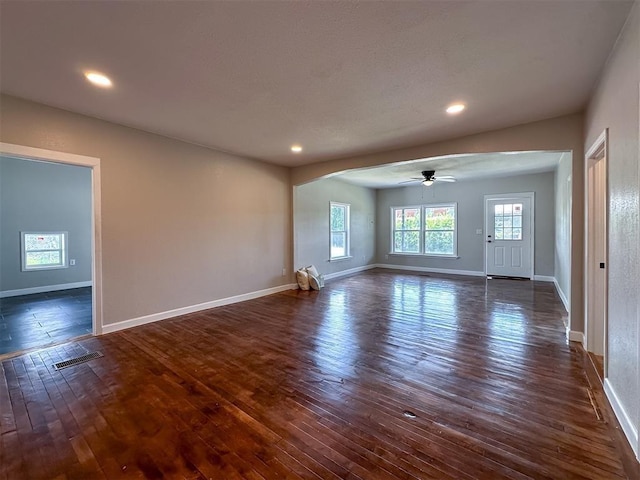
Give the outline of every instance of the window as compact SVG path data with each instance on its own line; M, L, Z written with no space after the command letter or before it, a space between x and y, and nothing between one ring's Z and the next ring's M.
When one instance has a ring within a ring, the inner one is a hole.
M404 207L392 207L392 246L391 253L398 253L437 256L457 256L457 205L453 203L445 204Z
M330 205L330 259L344 258L349 256L349 251L350 211L350 205L335 202L331 202Z
M455 205L439 205L437 206L425 206L425 218L424 251L426 255L456 255L456 209Z
M22 271L61 268L67 268L67 232L21 232Z
M495 205L494 210L495 234L495 240L522 240L522 203L515 203L513 204L503 204Z
M412 253L420 253L421 216L421 207L411 207L409 208L397 208L393 210L393 223L394 227L393 238L393 252Z

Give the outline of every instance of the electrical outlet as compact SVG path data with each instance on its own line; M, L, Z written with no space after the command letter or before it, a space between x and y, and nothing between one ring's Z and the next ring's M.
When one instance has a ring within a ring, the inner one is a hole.
M286 276L286 268L283 268L282 271L282 275L283 277Z
M476 233L477 235L481 235L482 233L482 229L476 229Z
M75 266L76 262L76 260L74 259L70 259L69 261L69 265L71 266Z

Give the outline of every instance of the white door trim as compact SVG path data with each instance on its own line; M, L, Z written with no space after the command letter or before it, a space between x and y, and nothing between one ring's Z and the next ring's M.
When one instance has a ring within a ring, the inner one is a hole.
M521 192L519 193L493 194L488 194L484 195L484 229L486 230L488 211L488 202L495 200L504 200L526 198L530 200L531 209L530 218L530 226L531 256L530 260L531 270L529 278L534 281L535 271L535 197L535 192ZM487 258L488 245L485 237L484 239L484 271L485 275L488 273ZM486 237L487 232L485 232L485 236Z
M92 328L94 336L102 333L103 326L102 309L102 290L101 225L101 190L100 159L98 158L12 144L0 142L0 154L18 158L39 161L74 165L88 167L92 169L92 205L93 209L92 222L92 285Z
M588 351L594 351L595 334L593 321L590 322L590 283L596 258L590 258L590 221L591 211L589 207L591 198L591 183L589 179L590 168L598 162L603 162L602 167L604 171L604 230L605 234L604 245L604 255L605 269L604 288L605 292L603 302L604 313L603 324L603 345L604 374L606 379L608 364L607 358L608 302L608 271L609 267L608 252L608 197L609 193L608 180L608 165L607 161L608 151L608 129L604 129L585 154L584 171L585 184L584 201L584 261L585 271L583 288L584 292L584 348Z

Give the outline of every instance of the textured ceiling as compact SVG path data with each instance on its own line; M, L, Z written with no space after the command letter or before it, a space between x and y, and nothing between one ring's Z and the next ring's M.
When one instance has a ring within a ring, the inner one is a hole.
M418 159L376 167L351 170L334 175L333 178L337 178L352 184L373 188L392 188L419 185L421 180L409 183L402 183L421 176L422 170L436 170L436 176L452 176L458 181L471 181L477 179L503 177L524 174L555 171L564 152L501 152L497 153L455 155Z
M420 144L581 111L633 2L629 1L450 1L326 2L302 0L273 2L89 1L1 1L0 87L5 93L214 148L283 165L297 165ZM85 69L97 69L112 77L114 88L102 91L88 84L81 75ZM469 107L461 116L449 117L443 112L446 105L454 101L465 101ZM297 156L288 151L291 144L302 143L305 152Z

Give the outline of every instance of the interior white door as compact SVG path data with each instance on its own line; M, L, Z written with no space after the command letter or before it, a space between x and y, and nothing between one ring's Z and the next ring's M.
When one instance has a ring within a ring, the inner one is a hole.
M604 356L606 351L607 294L607 277L606 273L607 251L607 215L606 158L603 151L595 158L588 158L586 176L587 180L586 201L587 220L586 233L586 279L585 283L586 301L586 338L587 350L597 355Z
M485 204L486 260L486 272L488 276L499 276L533 278L533 260L532 253L533 245L532 198L530 193L519 196L514 196L499 198L486 198Z

